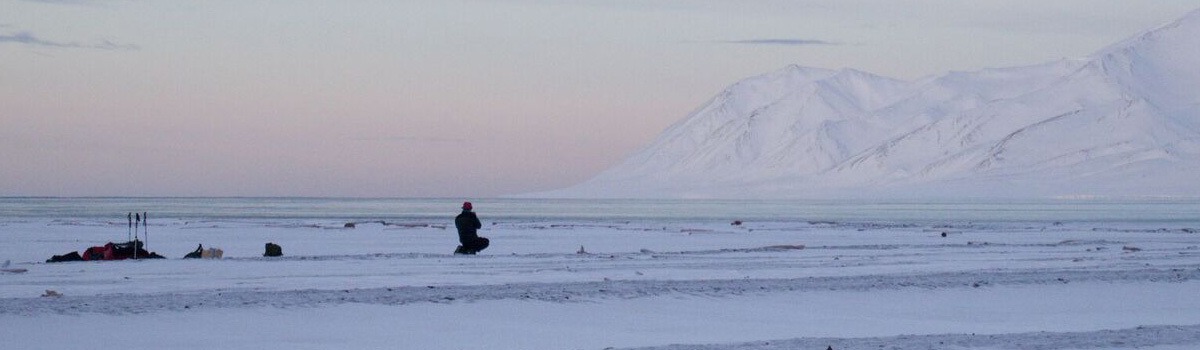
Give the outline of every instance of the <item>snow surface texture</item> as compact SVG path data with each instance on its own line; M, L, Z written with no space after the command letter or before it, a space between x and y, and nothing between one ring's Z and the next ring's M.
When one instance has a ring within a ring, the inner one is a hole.
M933 222L929 223L754 221L738 225L710 220L506 220L486 223L482 235L492 237L493 246L477 256L451 256L456 235L443 221L357 222L354 229L330 220L157 220L149 248L173 259L141 261L42 263L46 257L124 237L125 223L88 219L23 219L0 222L0 251L25 273L0 274L0 338L12 349L63 349L121 336L121 348L321 349L326 348L451 349L826 349L1200 349L1200 222ZM225 250L225 259L177 259L198 243ZM266 240L282 244L284 257L260 257ZM50 289L63 296L43 297Z
M901 81L850 69L832 70L794 66L738 82L661 135L646 148L589 181L570 188L529 196L600 198L975 198L1118 197L1199 197L1200 191L1200 116L1200 16L1200 9L1177 21L1126 40L1081 59L1069 59L1033 66L953 73L917 81Z

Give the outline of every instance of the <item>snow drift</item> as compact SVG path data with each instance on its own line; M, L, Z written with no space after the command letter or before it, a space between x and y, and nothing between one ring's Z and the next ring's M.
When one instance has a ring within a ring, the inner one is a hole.
M664 132L647 147L583 184L537 195L552 197L796 198L979 197L1200 197L1200 124L1200 10L1196 10L1177 21L1107 47L1087 57L1030 66L953 73L917 81L902 81L851 69L833 70L793 66L740 81Z

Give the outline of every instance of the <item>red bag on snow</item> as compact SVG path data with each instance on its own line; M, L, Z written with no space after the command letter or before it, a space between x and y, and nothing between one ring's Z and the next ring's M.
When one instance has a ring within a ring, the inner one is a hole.
M114 258L113 251L115 246L111 242L103 246L97 246L91 247L85 250L82 259L86 261L99 260L113 260Z

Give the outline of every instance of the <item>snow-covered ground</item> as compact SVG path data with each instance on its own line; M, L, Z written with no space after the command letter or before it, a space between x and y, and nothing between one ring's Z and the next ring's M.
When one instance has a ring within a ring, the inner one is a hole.
M132 349L194 348L251 349L598 349L639 347L659 349L920 349L1197 349L1200 339L1200 222L1113 223L1109 222L932 222L928 223L751 221L740 226L713 220L490 220L482 215L492 247L477 256L451 256L457 239L448 221L359 222L352 230L333 220L163 220L150 227L149 248L171 259L141 261L42 263L51 256L127 238L126 222L94 220L16 219L0 222L0 259L29 272L0 274L0 336L6 349L56 349L89 347L94 341ZM179 260L200 243L225 250L224 260ZM261 257L266 241L283 245L284 257ZM59 292L62 297L41 297L48 290Z

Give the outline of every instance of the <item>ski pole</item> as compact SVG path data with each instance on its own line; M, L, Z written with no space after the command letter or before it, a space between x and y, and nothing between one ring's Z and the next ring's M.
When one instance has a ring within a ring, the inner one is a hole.
M128 213L127 214L128 223L127 234L127 240L132 234L132 227L133 223L132 212Z
M139 213L135 213L135 217L136 223L134 227L134 240L131 242L133 246L133 259L137 259L137 238L136 240L138 226L140 226L141 222L141 217Z
M143 245L144 247L148 245L148 216L146 212L142 212L144 213L142 215L144 228L143 233L144 238Z

